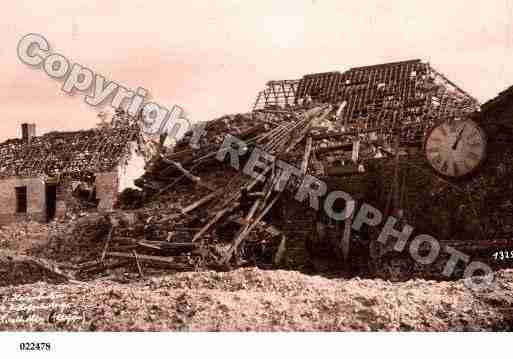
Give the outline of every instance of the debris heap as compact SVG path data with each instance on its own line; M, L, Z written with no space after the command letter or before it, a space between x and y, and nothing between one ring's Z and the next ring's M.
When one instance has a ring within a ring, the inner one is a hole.
M145 174L137 183L143 188L145 201L150 203L145 209L132 211L128 219L126 211L111 214L108 233L99 259L90 265L101 267L107 258L118 258L121 262L134 259L141 271L141 262L173 269L193 269L199 266L204 267L225 268L247 264L277 265L282 261L287 239L285 235L266 221L276 204L287 192L291 193L300 186L300 181L291 181L281 192L281 169L271 163L262 170L258 179L248 175L241 169L249 162L250 154L255 148L298 168L303 176L309 173L315 174L322 165L315 157L315 149L311 129L330 115L333 109L329 104L296 111L271 112L248 115L229 116L208 123L206 135L200 149L191 149L186 145L187 139L178 144L173 153L161 154L150 163ZM239 170L235 169L225 144L226 132L244 143L246 153L240 157ZM228 155L220 161L219 154L224 152ZM181 197L169 198L171 192Z
M421 150L425 133L432 125L445 121L461 120L476 113L477 101L428 64L415 60L352 69L344 73L328 73L308 75L299 80L271 81L259 97L253 113L225 116L205 124L206 131L197 147L190 146L192 131L172 148L155 143L155 151L146 166L146 173L135 182L141 191L130 189L119 195L117 211L104 215L87 216L75 222L67 235L56 235L54 252L71 256L79 250L82 256L76 262L80 276L94 275L107 269L130 266L142 275L153 268L165 268L173 270L194 270L200 268L224 269L247 265L257 265L264 268L280 266L298 267L310 265L311 254L362 268L354 255L360 251L368 256L369 244L374 233L351 233L350 220L335 221L322 212L325 196L320 198L319 211L312 209L309 196L297 197L304 177L310 175L327 184L327 191L344 190L360 203L367 202L384 210L385 217L398 210L406 213L404 218L428 233L434 229L439 240L469 242L467 233L483 237L483 224L495 229L490 201L500 194L493 190L481 191L482 184L491 183L490 188L513 188L506 174L511 165L495 136L491 138L490 160L481 173L465 185L452 184L436 175L424 161ZM451 223L445 225L444 220L458 214L467 228ZM496 238L510 236L512 226L509 222L502 226L505 234L485 234ZM295 168L298 174L285 180L285 168L282 164ZM502 208L511 213L510 195ZM66 245L68 238L74 238L73 246ZM348 260L349 247L352 257Z

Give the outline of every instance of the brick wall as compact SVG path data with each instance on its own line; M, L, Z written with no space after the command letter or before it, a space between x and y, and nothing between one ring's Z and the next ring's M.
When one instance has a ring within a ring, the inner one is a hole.
M511 176L513 169L513 143L498 143L492 135L488 133L489 143L486 160L478 171L469 177L461 180L440 180L427 163L422 153L400 159L398 180L399 182L401 203L406 212L408 222L424 233L428 233L441 240L477 240L497 238L510 238L513 234L513 180ZM374 183L368 196L372 204L382 209L386 208L394 176L394 160L386 160L373 163L370 167Z

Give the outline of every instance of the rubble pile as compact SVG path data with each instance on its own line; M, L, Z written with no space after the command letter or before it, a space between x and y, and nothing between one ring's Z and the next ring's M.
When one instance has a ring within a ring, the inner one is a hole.
M142 276L154 267L182 271L202 268L225 269L249 265L301 269L331 267L330 259L339 267L361 270L368 259L369 245L376 233L351 232L350 221L333 221L322 209L326 196L320 196L319 211L311 210L309 194L299 201L297 194L305 176L313 176L327 184L327 194L336 189L349 193L358 203L367 202L384 211L385 216L402 212L401 219L442 240L476 245L478 237L505 238L512 234L513 183L507 175L512 169L510 150L494 144L506 131L486 128L492 139L489 158L480 175L463 184L450 182L437 176L424 161L421 150L425 132L435 124L476 115L477 101L428 64L415 60L355 68L343 73L334 72L308 75L299 80L269 81L267 90L260 94L254 112L224 116L204 124L206 132L196 143L196 131L187 132L181 141L167 147L165 135L158 138L140 132L138 120L119 109L111 123L79 135L53 133L36 138L30 144L14 141L4 143L0 151L8 159L0 177L58 173L63 184L67 173L83 176L79 186L72 189L75 197L90 200L95 194L89 185L94 172L106 169L119 161L128 139L141 141L146 162L145 174L135 182L141 190L129 189L118 195L116 210L105 215L92 213L72 220L68 228L51 235L46 258L69 261L79 277L89 277L116 268L131 268ZM90 201L80 199L74 209L81 213L97 206ZM298 174L288 177L281 164L294 167ZM495 205L504 190L509 191L499 206ZM45 158L32 155L39 151ZM323 258L321 265L313 257Z
M310 174L323 178L333 166L341 166L351 158L352 145L349 139L355 136L351 133L331 139L317 136L333 126L335 108L327 104L312 104L285 111L262 110L249 115L226 116L206 124L206 132L198 149L188 146L188 135L171 151L165 147L147 164L146 173L137 182L142 191L128 190L118 197L117 210L106 215L91 214L73 221L65 232L55 235L46 257L57 261L65 258L75 266L77 276L83 278L119 267L135 269L142 275L152 268L165 268L169 270L194 270L200 268L224 269L248 265L258 265L264 268L293 266L297 268L298 256L305 251L305 240L308 236L314 215L307 202L291 204L302 180L292 177L288 183L281 182L282 169L274 163L264 168L256 168L261 177L255 179L242 171L255 148L296 167L302 176ZM234 169L230 153L220 162L218 155L230 149L222 147L228 133L244 143L246 153L240 156L239 169ZM353 164L347 163L348 171L341 171L342 176L362 173ZM298 228L298 220L302 221L304 228ZM294 205L296 213L290 218Z
M483 181L498 181L488 173L478 177L462 190L440 178L430 170L418 150L402 151L399 167L385 157L394 157L390 143L383 141L369 141L360 133L344 132L337 121L336 108L331 105L312 102L310 105L278 110L263 109L249 114L225 116L206 124L206 132L197 149L189 146L190 133L172 149L162 148L147 165L146 172L137 182L141 189L123 192L118 199L118 210L105 216L91 215L75 223L66 238L74 238L74 244L57 247L53 259L60 257L73 258L78 277L85 278L118 268L128 268L142 275L156 269L183 271L209 268L220 270L255 264L263 268L284 268L320 271L331 270L330 260L336 267L364 274L369 271L368 252L372 233L345 233L344 223L331 220L321 211L316 212L309 208L307 200L302 203L293 199L302 182L293 176L286 185L280 182L282 169L275 164L255 170L261 175L257 180L242 171L250 161L252 151L258 149L297 168L304 175L312 175L324 181L330 190L344 190L359 201L366 201L380 208L400 208L407 213L407 220L418 228L447 241L456 241L472 246L469 241L446 232L456 227L449 212L462 214L460 220L468 229L456 231L459 236L472 235L477 236L475 214L477 204L482 202L482 191L476 190ZM347 252L341 243L343 237L351 242L351 261L347 261ZM235 170L230 148L242 152ZM442 210L446 203L468 203L464 208L448 207ZM238 141L225 148L227 135L235 136ZM499 161L489 161L493 173ZM399 180L399 191L391 185ZM425 211L433 212L432 217L426 218ZM491 219L489 212L479 212ZM420 188L430 188L429 194ZM442 272L433 266L437 275ZM355 157L355 143L359 146Z
M120 232L133 228L125 235L135 239L124 251L106 249L102 257L113 257L118 259L135 261L139 269L141 263L181 270L203 267L225 268L258 262L269 265L278 264L284 251L286 239L278 230L264 221L282 193L276 190L279 169L269 167L264 172L260 181L230 167L230 157L223 163L215 158L228 132L244 142L250 148L258 147L274 156L287 155L292 158L297 145L305 139L314 120L327 116L331 111L331 106L319 106L308 110L276 114L258 114L250 121L243 115L228 116L207 124L207 133L199 150L191 149L180 143L173 153L159 156L150 163L145 174L139 182L154 212L141 210L136 221L143 220L143 229L112 224L111 246L119 243ZM298 152L305 152L304 156L296 157L305 175L311 165L312 141L310 137ZM166 193L171 190L180 197L166 202ZM249 154L241 158L241 167L248 160ZM183 193L179 192L180 186L184 189Z

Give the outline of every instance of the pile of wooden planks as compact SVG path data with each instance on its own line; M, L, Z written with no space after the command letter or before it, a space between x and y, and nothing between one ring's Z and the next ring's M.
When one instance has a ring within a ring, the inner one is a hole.
M285 256L286 236L267 222L285 191L297 190L301 181L290 181L286 188L280 181L283 169L272 160L254 178L242 170L250 159L251 151L257 149L275 159L285 158L288 164L295 166L303 176L315 170L315 146L311 132L313 123L331 116L333 109L331 105L322 105L311 108L274 114L265 113L249 118L225 118L209 124L210 128L200 150L195 150L179 143L172 154L160 153L149 165L145 174L138 183L142 188L147 204L143 209L132 211L132 220L127 220L129 211L112 212L109 217L110 227L107 233L103 234L102 245L97 251L97 258L81 264L80 269L85 273L97 273L109 269L130 265L143 276L146 268L155 267L176 270L193 270L200 267L223 268L257 263L272 266L279 264ZM240 170L233 169L228 155L223 163L216 158L223 145L223 133L214 131L216 126L244 142L248 148L247 153L240 156ZM167 207L156 211L147 210L152 206Z

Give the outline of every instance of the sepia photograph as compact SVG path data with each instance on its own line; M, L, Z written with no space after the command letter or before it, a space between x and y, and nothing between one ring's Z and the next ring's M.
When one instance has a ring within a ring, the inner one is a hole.
M3 4L1 12L0 91L2 118L0 129L0 356L17 357L28 351L64 358L71 355L140 357L146 355L249 357L320 357L337 355L426 357L456 355L465 357L506 356L513 323L513 1L310 0L70 1L59 0L37 1L20 0Z

